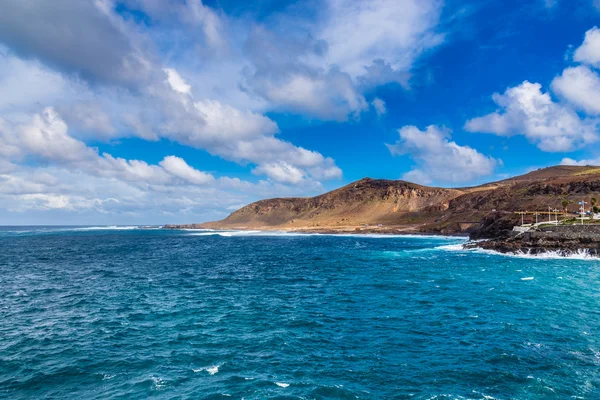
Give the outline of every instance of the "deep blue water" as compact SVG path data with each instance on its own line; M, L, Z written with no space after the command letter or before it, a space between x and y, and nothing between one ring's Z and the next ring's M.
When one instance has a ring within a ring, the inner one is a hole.
M268 235L155 230L0 228L0 399L148 399L268 399L537 399L600 398L600 261L529 259L455 250L451 247L461 239L434 238Z

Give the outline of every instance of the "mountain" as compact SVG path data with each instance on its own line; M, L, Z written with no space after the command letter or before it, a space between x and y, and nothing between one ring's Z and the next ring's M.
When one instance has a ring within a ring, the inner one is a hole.
M589 202L591 197L600 197L600 167L568 166L556 166L533 171L527 174L474 187L448 189L424 186L400 180L386 180L366 178L319 196L307 198L281 198L262 200L248 205L234 212L223 220L201 224L185 225L192 228L287 230L321 232L371 232L394 233L403 232L453 234L470 234L474 237L492 237L520 222L521 218L514 211L548 211L549 208L563 210L562 201L567 200L573 202L567 207L569 211L576 211L582 198ZM530 222L535 216L525 216ZM549 216L539 216L540 220Z

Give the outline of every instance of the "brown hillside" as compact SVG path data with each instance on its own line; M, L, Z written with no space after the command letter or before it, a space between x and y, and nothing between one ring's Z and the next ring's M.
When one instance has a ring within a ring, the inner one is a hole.
M565 199L573 201L569 208L574 211L580 198L600 197L600 167L557 166L538 170L524 175L475 187L454 189L428 187L404 181L380 180L366 178L322 195L309 198L281 198L258 201L236 211L222 221L187 226L217 229L271 229L348 232L358 231L369 232L377 231L390 232L405 231L439 233L476 233L480 235L493 235L496 230L511 227L517 219L513 211L547 211L549 207L562 209L561 201Z

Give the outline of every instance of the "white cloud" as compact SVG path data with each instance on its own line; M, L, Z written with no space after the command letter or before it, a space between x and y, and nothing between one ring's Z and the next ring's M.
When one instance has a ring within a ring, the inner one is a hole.
M243 71L243 88L251 94L267 101L271 110L298 113L321 119L343 121L350 115L357 116L368 107L363 95L361 94L350 76L338 67L324 63L323 56L327 46L326 42L313 39L310 33L300 38L281 35L261 27L254 27L251 31L244 47L245 55L250 64Z
M435 33L435 29L438 23L443 3L437 0L375 0L367 2L359 2L352 0L328 0L322 30L317 36L326 41L328 48L325 58L330 65L338 65L354 78L365 74L365 67L378 60L388 63L394 71L408 71L417 57L424 51L440 44L443 40L443 35Z
M266 196L293 195L322 192L324 187L309 177L321 173L329 178L334 178L336 167L332 160L316 153L273 139L275 145L284 147L296 164L303 165L301 174L306 177L298 181L291 174L301 169L290 164L286 165L288 175L281 175L272 167L265 173L274 178L273 182L261 181L254 183L228 177L214 178L211 174L195 169L181 158L169 155L156 165L140 160L127 160L106 153L102 154L69 135L68 126L52 108L47 108L43 113L34 115L28 123L18 125L2 122L0 132L0 149L7 149L2 140L9 136L17 151L1 155L7 159L0 159L0 215L8 222L3 212L22 213L37 211L47 212L61 210L97 218L104 214L103 223L126 223L137 218L141 221L189 222L191 218L212 219L225 217L230 206L250 202ZM33 166L14 164L8 160L20 160L23 156L40 158L44 162ZM72 223L85 223L80 219L73 219ZM58 150L60 146L66 150L62 155Z
M214 177L210 174L196 170L190 166L181 158L173 156L167 156L159 163L166 171L175 176L191 183L200 185L210 183L214 181Z
M583 159L578 161L571 158L562 158L561 165L583 166L600 166L600 158L590 159Z
M493 100L500 107L496 112L480 117L474 118L466 122L465 129L471 132L491 133L501 136L523 135L531 142L544 151L555 152L574 150L588 144L594 143L598 140L597 123L592 120L583 120L571 109L567 106L553 102L549 94L541 92L541 84L524 81L521 85L507 89L504 94L494 94Z
M368 107L363 95L358 93L348 75L336 70L332 70L327 73L316 72L312 73L290 73L278 80L274 80L270 77L262 80L257 74L250 78L255 91L274 104L274 108L283 111L293 111L326 120L332 120L343 121L347 119L349 114L357 116Z
M95 153L83 143L68 135L68 128L66 124L57 114L52 108L45 108L41 114L36 114L30 123L19 127L14 138L13 144L20 146L24 153L38 156L48 161L65 162L73 162L83 160Z
M384 115L387 111L386 103L382 100L379 98L375 98L371 103L376 112L378 116L380 116Z
M381 84L395 82L407 87L411 68L419 56L442 43L445 36L436 32L443 4L440 0L374 0L366 3L349 0L329 0L316 10L318 22L308 22L301 18L282 17L275 26L285 27L285 31L270 30L262 26L253 28L244 49L246 57L250 64L244 69L244 87L251 93L259 96L268 102L271 108L278 111L293 112L320 119L341 121L358 116L369 108L363 93ZM285 32L301 32L291 36Z
M40 109L38 103L55 105L71 128L71 135L59 137L64 143L49 146L43 153L38 149L32 151L40 157L55 161L60 157L67 158L76 156L77 151L70 151L63 154L58 150L62 145L85 146L74 138L89 140L106 140L124 137L137 136L146 140L169 139L184 145L206 150L212 154L234 162L259 164L277 161L284 161L299 168L307 166L294 164L308 151L272 137L280 131L276 124L269 118L259 113L234 107L218 100L192 95L194 89L175 68L152 67L155 71L146 78L145 85L139 87L137 91L124 91L112 86L88 86L78 80L53 71L32 60L25 61L1 51L0 55L9 61L7 82L26 81L28 76L40 77L29 85L25 83L27 98L17 105L20 119L28 118L32 111ZM193 25L205 23L200 20L205 18L209 20L216 17L207 15L208 9L199 2L189 2L186 6L186 13L177 11L176 18L181 18L187 13L185 22ZM15 109L13 101L21 99L17 85L5 98L0 97L0 112L3 99L8 109ZM111 14L111 9L104 4L102 10L120 32L129 29L120 27L125 21L118 21L118 16ZM7 143L1 151L5 153L19 149L11 147L14 140L2 140ZM43 139L48 136L38 136L30 144L44 147ZM317 167L325 158L319 155L309 167ZM47 91L40 91L37 87L49 87ZM160 6L157 12L167 12ZM323 89L321 96L329 93ZM150 2L145 2L145 6L151 7ZM61 57L59 53L51 57ZM228 80L226 76L218 80ZM323 165L324 170L330 165Z
M278 162L274 162L260 165L253 170L253 173L258 174L263 174L276 181L283 183L296 184L301 182L305 177L303 171L285 162L282 161Z
M310 118L343 121L372 109L380 115L385 109L384 101L366 102L364 94L381 84L396 82L407 86L410 70L418 57L444 40L436 31L442 7L441 0L376 0L367 5L344 0L327 1L324 8L311 2L297 5L308 13L277 14L257 25L249 16L229 16L196 0L187 0L171 4L154 0L124 0L124 13L115 13L115 1L39 0L33 8L17 0L10 0L0 19L0 151L0 175L13 194L0 192L0 210L94 210L100 214L143 215L145 209L156 214L222 207L243 203L254 196L305 194L323 191L319 180L338 179L343 173L332 158L281 139L278 126L265 112L293 112ZM156 141L164 139L198 149L239 164L268 179L253 183L230 177L216 177L196 169L177 156L167 156L158 164L112 156L87 145L101 141L119 146L118 139L131 137ZM142 10L152 24L137 23L135 10ZM214 205L215 197L224 198L223 204ZM303 14L317 18L304 19Z
M406 126L398 130L401 139L396 143L387 146L393 155L409 155L417 164L416 168L404 175L405 179L428 185L433 182L452 183L469 182L477 178L491 174L498 163L494 158L488 157L468 146L461 146L450 140L450 132L446 129L431 125L424 132L413 126Z
M90 148L82 142L70 136L68 132L68 126L52 108L45 108L42 113L34 115L28 124L2 128L3 138L9 138L16 151L10 157L16 159L26 156L36 157L44 161L63 165L73 170L81 171L99 176L114 178L129 182L151 184L174 185L173 178L178 178L193 184L203 184L211 182L214 178L209 174L193 169L183 159L172 156L167 157L158 165L150 165L144 161L116 158L106 153L99 155L97 150Z
M551 86L554 92L574 106L583 111L589 114L596 115L600 114L600 76L596 73L586 66L578 66L576 67L568 68L563 71L562 75L554 79Z
M600 67L600 29L594 27L586 32L584 41L582 45L578 48L576 50L573 57L574 61L591 65L595 67Z
M37 193L35 194L26 194L21 196L21 200L35 204L34 208L49 209L73 209L73 207L70 203L69 197L62 195L50 195Z
M167 81L172 89L177 92L185 94L189 94L191 91L191 86L187 84L184 80L175 69L171 68L164 68L164 70L167 75Z

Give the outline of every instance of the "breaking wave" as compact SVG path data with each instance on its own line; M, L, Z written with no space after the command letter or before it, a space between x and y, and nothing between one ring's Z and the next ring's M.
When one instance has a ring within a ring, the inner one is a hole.
M427 239L468 241L468 237L433 235L411 234L376 234L342 233L327 233L305 232L268 231L256 230L227 230L194 229L184 230L190 232L188 235L195 236L211 236L234 237L242 236L273 237L317 237L321 236L336 237L366 238L387 239L401 238L404 239Z
M542 253L521 252L511 253L504 253L489 249L475 248L464 248L464 244L455 244L438 246L434 249L445 251L471 253L476 253L500 256L509 257L531 259L562 259L583 260L600 261L600 258L590 254L587 249L580 249L576 252L568 253L554 250L546 251Z

